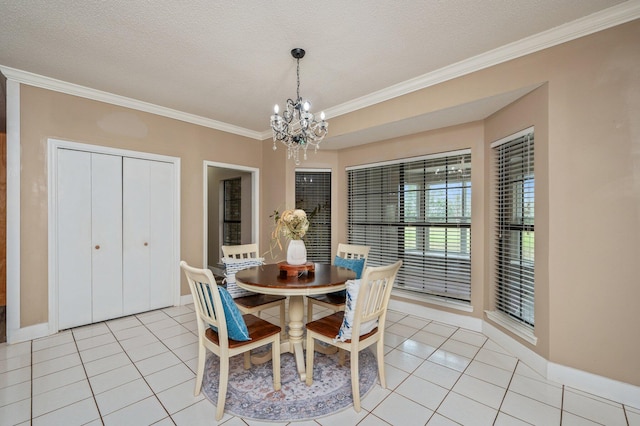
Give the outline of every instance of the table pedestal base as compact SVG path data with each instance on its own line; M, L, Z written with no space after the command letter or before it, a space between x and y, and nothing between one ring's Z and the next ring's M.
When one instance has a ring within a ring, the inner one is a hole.
M304 351L304 332L303 328L304 310L304 301L303 296L290 296L289 301L289 340L281 342L280 349L280 353L292 353L295 357L297 369L301 380L306 381L306 373ZM271 355L271 351L267 351L260 355L251 355L251 362L254 364L262 364L272 359Z
M306 380L306 373L304 351L304 332L303 328L304 310L304 296L290 296L289 301L289 351L294 355L298 372L302 381Z

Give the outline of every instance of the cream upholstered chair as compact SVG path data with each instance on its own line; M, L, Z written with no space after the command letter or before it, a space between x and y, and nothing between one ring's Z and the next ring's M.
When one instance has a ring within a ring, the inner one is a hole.
M314 342L318 340L337 347L340 351L340 363L344 365L344 351L350 351L350 361L352 392L355 412L360 412L359 373L358 359L360 351L376 343L376 354L379 378L382 388L386 387L384 364L384 334L387 308L393 284L402 261L400 260L393 264L385 266L366 268L360 281L353 280L347 281L347 300L345 312L337 312L306 324L307 333L306 342L306 384L311 385L313 381Z
M280 327L285 331L285 296L266 295L262 294L254 293L237 288L235 281L235 271L232 283L228 275L228 288L240 310L244 314L259 314L260 311L278 306L280 309ZM261 259L258 255L258 245L254 243L250 244L232 245L225 245L221 246L223 254L223 262L228 270L232 267L229 263L228 259L237 260L247 260L254 259L256 265L262 263ZM237 290L231 290L232 285Z
M313 306L316 305L327 308L334 312L340 311L344 310L345 304L345 299L344 292L338 292L321 295L307 296L307 321L311 321L313 318ZM364 259L364 263L362 265L362 272L366 267L366 263L370 248L369 246L355 245L340 243L338 243L337 256L348 261L355 260Z
M220 357L220 371L219 392L216 410L216 419L220 420L223 416L229 375L229 361L231 357L240 354L244 354L244 369L250 368L249 351L271 343L272 348L273 382L275 390L279 390L281 386L280 375L280 327L252 315L241 316L229 296L226 308L224 305L226 300L221 294L210 270L193 268L183 261L179 264L186 275L193 298L197 321L198 333L198 353L197 374L194 395L198 395L201 390L207 349ZM240 341L231 339L229 335L232 331L231 326L238 321L238 317L226 313L230 306L234 308L246 326L245 332L249 340ZM217 331L212 330L211 326L216 327Z

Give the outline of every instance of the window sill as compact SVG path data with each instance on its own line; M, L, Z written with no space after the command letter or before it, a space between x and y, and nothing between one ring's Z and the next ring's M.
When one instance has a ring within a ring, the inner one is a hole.
M394 288L391 294L401 297L424 302L448 308L466 312L473 312L473 306L469 303L450 300L413 291Z
M533 330L523 325L504 314L500 312L496 311L485 311L485 313L490 320L523 339L533 345L537 345L537 338L534 334Z

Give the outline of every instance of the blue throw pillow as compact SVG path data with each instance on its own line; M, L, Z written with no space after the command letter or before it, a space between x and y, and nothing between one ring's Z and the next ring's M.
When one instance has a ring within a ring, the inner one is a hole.
M335 256L334 265L340 267L344 267L354 271L356 274L356 279L360 279L362 274L365 262L365 259L351 259L343 258L339 256Z
M248 329L240 311L239 310L233 299L226 289L222 287L217 287L219 292L224 312L227 325L228 338L238 341L246 341L250 340ZM210 326L212 330L217 332L217 328L214 326ZM213 307L213 300L212 302L211 301Z

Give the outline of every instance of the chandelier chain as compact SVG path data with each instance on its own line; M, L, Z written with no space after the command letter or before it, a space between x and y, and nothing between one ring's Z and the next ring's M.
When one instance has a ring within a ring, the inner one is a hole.
M297 98L295 99L299 100L301 99L300 96L300 68L299 63L300 59L298 57L297 62L297 70L296 74L297 78Z

